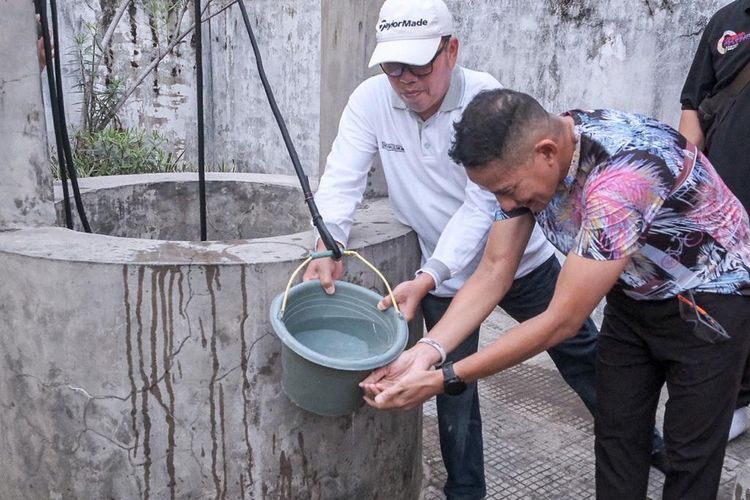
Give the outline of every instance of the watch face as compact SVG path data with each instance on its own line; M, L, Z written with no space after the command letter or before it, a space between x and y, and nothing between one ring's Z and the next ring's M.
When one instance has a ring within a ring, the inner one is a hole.
M467 387L465 382L457 378L450 380L445 382L445 386L444 387L446 394L451 395L456 395L460 394L465 391L466 387Z

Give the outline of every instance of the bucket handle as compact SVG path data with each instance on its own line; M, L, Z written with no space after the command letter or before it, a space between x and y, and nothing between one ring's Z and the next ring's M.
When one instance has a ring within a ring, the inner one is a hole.
M326 251L314 252L298 266L289 279L278 316L283 317L287 302L288 297L288 293L295 278L301 269L305 267L310 262L315 259L324 258L333 256L333 252L327 249ZM374 272L384 283L392 302L394 308L399 315L401 314L392 290L388 282L381 272L376 267L355 251L351 250L345 250L341 252L344 255L357 257L361 261Z

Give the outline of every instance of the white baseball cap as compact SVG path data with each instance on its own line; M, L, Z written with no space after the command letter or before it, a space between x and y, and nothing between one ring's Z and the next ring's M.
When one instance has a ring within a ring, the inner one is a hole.
M442 0L386 0L381 8L376 29L377 44L369 63L369 68L385 62L397 62L414 65L427 64L434 56L437 51L441 38L454 32L452 15Z

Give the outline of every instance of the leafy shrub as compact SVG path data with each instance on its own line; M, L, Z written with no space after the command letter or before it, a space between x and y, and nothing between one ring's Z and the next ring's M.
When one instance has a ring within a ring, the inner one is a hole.
M176 156L165 149L168 139L157 132L150 132L140 129L121 129L108 128L95 132L85 132L79 131L75 133L73 158L78 177L174 172L197 172L198 168L196 164L189 164L181 161L182 153ZM226 173L235 173L239 171L237 164L233 161L222 161L217 164L206 164L206 171ZM56 179L60 179L58 158L54 154L51 159L53 175Z
M73 160L79 177L169 172L183 171L184 167L172 153L166 151L167 139L156 131L150 132L140 129L118 129L110 127L102 130L90 132L77 131L74 137L74 145ZM53 161L53 170L55 177L59 179L59 166L57 161Z

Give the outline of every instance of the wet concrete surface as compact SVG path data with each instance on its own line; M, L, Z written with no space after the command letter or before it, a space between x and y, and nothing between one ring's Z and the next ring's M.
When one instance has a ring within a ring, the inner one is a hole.
M479 386L482 410L487 499L595 499L593 420L583 404L563 380L549 357L544 353L518 366L480 381ZM433 400L424 405L423 440L424 481L422 495L424 500L445 499L441 489L445 481L445 472L440 455L435 404ZM728 444L718 499L728 500L733 498L736 477L743 465L750 463L750 433L746 433ZM498 309L484 322L480 344L487 345L516 323ZM647 499L660 500L664 476L652 467ZM657 426L661 428L666 394L664 390L657 415Z

